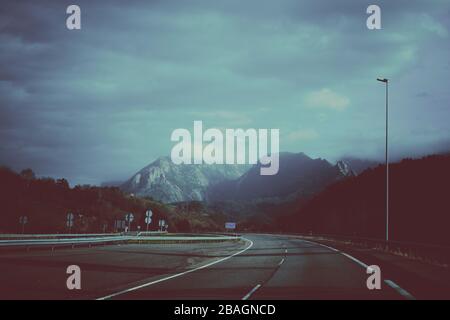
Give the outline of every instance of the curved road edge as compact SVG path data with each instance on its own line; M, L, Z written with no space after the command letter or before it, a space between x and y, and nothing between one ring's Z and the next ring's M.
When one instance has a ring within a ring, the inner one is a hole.
M225 257L191 269L155 280L136 286L102 297L95 299L98 300L106 300L128 293L159 283L165 281L185 275L193 272L207 268L211 266L225 261L233 257L243 253L250 249L253 245L253 241L250 240L242 236L241 239L248 242L249 244L247 247L229 256Z

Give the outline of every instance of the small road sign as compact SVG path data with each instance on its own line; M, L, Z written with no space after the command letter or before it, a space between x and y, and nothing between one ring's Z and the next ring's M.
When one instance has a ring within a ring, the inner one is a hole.
M234 222L226 222L225 225L225 229L232 230L236 229L236 223Z
M133 213L129 213L125 215L125 219L128 223L128 231L131 232L131 223L133 222L134 218L134 217Z
M164 219L160 219L159 222L159 230L162 231L163 231L164 226L165 228L166 223Z
M131 223L134 219L134 217L133 213L129 213L125 215L125 219L126 221Z
M152 218L153 213L150 208L146 212L145 216L146 230L147 231L148 231L149 225L152 221L151 216Z
M150 225L152 221L151 217L146 217L145 219L146 227L146 231L148 231L149 225Z
M69 233L71 233L71 228L73 227L74 223L74 218L75 218L74 214L69 212L67 215L66 224L66 225L69 229Z

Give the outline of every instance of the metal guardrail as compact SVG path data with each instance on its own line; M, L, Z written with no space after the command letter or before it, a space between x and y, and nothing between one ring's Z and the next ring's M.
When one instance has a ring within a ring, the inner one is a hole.
M168 235L170 234L166 231L140 231L135 233L137 234L135 235L139 236L143 236L150 235L150 236L155 235Z
M126 234L124 233L103 233L81 234L0 234L0 240L9 240L32 239L53 239L76 238L85 238L108 237L128 235L131 236L131 235L135 236L148 235L163 235L168 233L164 231L163 232L159 231L147 231L141 232L135 231Z
M185 242L198 242L209 241L207 242L214 241L224 241L240 239L240 237L222 236L178 236L150 237L146 236L148 237L135 237L130 240L141 241L161 241L168 242L172 241Z
M34 247L51 247L51 248L63 246L72 246L91 245L126 242L138 243L147 242L162 242L166 243L175 242L200 242L223 241L241 239L237 237L215 236L179 236L173 235L169 236L161 235L150 236L126 235L115 236L85 237L59 238L51 238L25 239L16 239L0 240L0 248L16 248L23 247L27 248Z
M387 241L380 239L357 237L334 235L324 235L298 234L296 235L306 239L330 241L338 242L347 245L351 245L381 251L387 252L409 258L421 260L436 264L448 266L450 265L450 247L448 246L410 242L394 241Z
M0 240L0 247L28 246L46 246L71 245L80 244L99 243L103 243L123 241L131 240L136 237L124 236L115 236L113 237L77 238L73 238L53 239L49 238L45 239L30 239Z
M69 238L81 238L86 237L84 238L93 237L99 237L118 236L123 234L121 233L113 233L105 234L97 233L95 234L0 234L0 241L3 240L26 239L46 239Z

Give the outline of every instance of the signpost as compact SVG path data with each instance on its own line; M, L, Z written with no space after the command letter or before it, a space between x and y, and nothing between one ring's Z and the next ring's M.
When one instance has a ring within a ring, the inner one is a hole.
M19 218L19 222L22 226L22 234L24 233L25 225L26 224L28 223L28 217L26 216L20 216Z
M163 231L163 228L165 228L166 224L165 220L161 219L159 221L159 231Z
M133 213L129 213L125 215L125 219L128 223L128 228L129 230L127 231L131 232L131 224L134 219L134 217Z
M69 233L71 233L71 230L74 224L74 214L69 212L67 215L66 224L66 225L69 229Z
M226 222L225 224L225 228L227 231L231 231L236 229L236 222ZM236 237L236 234L235 235Z
M236 228L236 223L234 222L226 222L225 225L225 229L230 230L235 230Z
M153 214L151 210L150 209L146 211L145 224L146 222L146 231L148 231L149 225L150 223L151 225L152 220L151 218Z

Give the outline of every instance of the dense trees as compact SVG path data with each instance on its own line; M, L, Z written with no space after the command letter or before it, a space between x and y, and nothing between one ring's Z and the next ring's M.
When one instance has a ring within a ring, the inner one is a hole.
M161 218L167 219L170 209L159 203L151 200L131 197L124 194L117 188L109 187L78 186L70 188L68 182L64 179L55 180L51 178L36 179L32 169L27 169L18 174L6 168L0 168L0 232L17 232L21 229L19 225L19 216L27 215L29 221L25 228L29 232L65 232L66 215L69 211L75 214L75 225L73 231L78 232L101 232L106 224L106 231L114 231L114 221L122 219L127 212L133 212L135 216L135 226L140 225L144 228L144 213L150 207L154 213L154 220Z
M450 182L450 156L431 156L415 160L409 159L390 165L390 236L392 240L446 244L450 244L450 202L449 198ZM385 237L385 209L386 203L385 166L379 166L373 169L368 169L359 176L346 179L332 185L309 201L306 205L284 219L283 227L288 230L329 234L336 234L380 238Z
M13 233L22 232L18 217L26 215L29 219L25 229L27 233L60 233L67 232L66 221L66 216L69 211L75 215L75 224L72 231L80 233L103 232L114 232L114 220L123 220L126 213L131 212L136 216L131 228L135 231L137 226L141 226L141 230L145 230L145 211L150 208L153 212L152 221L149 230L158 230L158 219L164 219L169 225L169 231L178 232L222 231L225 217L207 208L200 202L189 202L172 205L166 205L149 198L140 198L127 195L115 187L76 186L71 189L66 179L36 178L32 169L25 169L19 174L0 166L0 233Z

